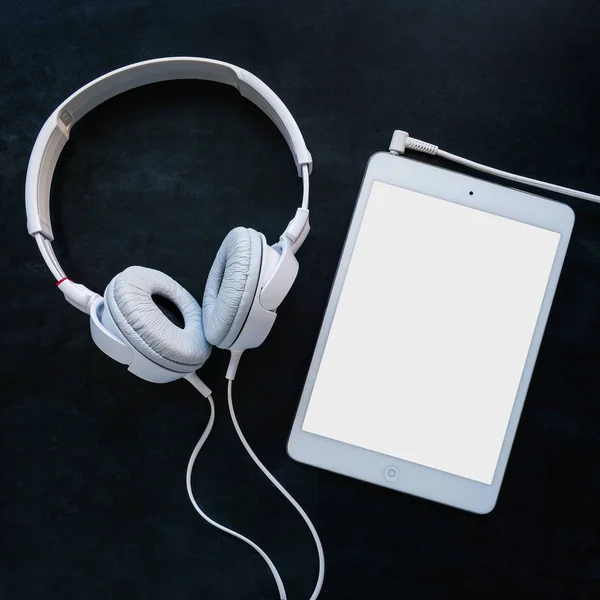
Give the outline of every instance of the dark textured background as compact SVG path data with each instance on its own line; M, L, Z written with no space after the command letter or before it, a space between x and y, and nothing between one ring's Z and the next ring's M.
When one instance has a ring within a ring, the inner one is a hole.
M489 516L477 516L294 463L286 455L285 446L366 161L371 153L385 148L394 127L490 165L600 193L600 15L595 0L436 1L258 2L4 0L0 5L1 366L0 377L0 596L1 600L252 599L277 597L268 569L250 548L211 529L191 510L183 485L186 460L208 417L207 403L182 382L159 387L136 379L93 347L85 317L64 303L25 229L23 186L29 153L42 122L56 105L84 83L112 69L139 60L168 55L208 56L237 63L266 80L287 104L300 125L316 163L312 180L312 235L300 254L301 274L268 342L244 357L235 386L239 420L258 454L315 518L329 559L323 599L419 598L493 598L588 599L600 597L600 402L600 206L566 199L576 212L575 230L497 507ZM77 125L59 163L53 188L55 247L69 275L100 292L113 275L131 263L163 269L200 298L215 251L230 227L253 226L274 240L297 206L301 190L287 147L267 118L230 88L181 81L138 90L107 103ZM225 354L216 352L201 373L215 391L219 420L197 468L196 491L208 513L263 543L281 569L292 600L307 599L317 573L313 544L300 519L257 472L235 438L224 405Z

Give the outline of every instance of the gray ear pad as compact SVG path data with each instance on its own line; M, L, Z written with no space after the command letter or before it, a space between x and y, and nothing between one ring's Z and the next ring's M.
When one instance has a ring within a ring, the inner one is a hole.
M258 232L249 228L239 227L232 230L225 238L218 252L208 277L203 299L203 313L204 331L209 342L221 348L228 348L234 343L243 327L253 302L259 281L262 259L262 239Z
M193 372L205 363L211 352L211 347L204 335L201 308L191 294L169 276L156 270L133 265L114 277L107 287L105 293L105 303L118 328L135 349L152 361L173 371L184 373ZM183 329L172 323L153 301L152 294L165 297L172 302L182 314L184 321Z

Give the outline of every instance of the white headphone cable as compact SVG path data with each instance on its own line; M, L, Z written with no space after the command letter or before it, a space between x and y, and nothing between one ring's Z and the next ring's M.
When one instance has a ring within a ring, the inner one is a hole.
M306 513L296 500L291 495L266 468L256 455L245 438L238 423L233 407L232 390L233 380L229 379L227 388L229 409L233 425L238 436L242 444L249 455L263 473L276 488L292 505L304 520L313 537L318 552L319 570L316 585L309 600L316 600L320 593L324 581L325 561L323 547L319 536L312 522Z
M489 174L495 176L511 180L523 184L540 188L554 192L593 202L600 203L600 196L523 176L493 168L450 153L441 149L436 145L414 138L409 137L408 133L397 129L393 134L389 149L391 153L396 155L403 154L406 149L417 151L440 157Z
M210 434L214 423L215 415L215 408L213 399L210 392L197 376L193 373L185 377L202 395L206 397L210 405L210 415L208 423L205 429L193 450L188 463L186 474L186 486L188 495L191 502L195 509L202 518L211 525L220 530L228 534L241 540L256 550L267 564L272 573L276 583L281 600L287 600L287 596L285 590L283 582L274 564L265 552L256 544L244 536L220 524L209 517L200 507L197 503L194 496L191 483L193 469L197 456Z

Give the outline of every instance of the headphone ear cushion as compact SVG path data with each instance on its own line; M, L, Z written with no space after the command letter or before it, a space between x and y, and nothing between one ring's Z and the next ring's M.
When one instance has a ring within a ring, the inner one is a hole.
M202 310L197 302L189 292L169 276L157 270L133 265L117 275L108 285L105 292L105 304L118 328L135 349L152 361L173 371L184 373L193 372L203 365L210 355L212 349L204 335L202 316ZM183 317L184 328L179 327L170 321L153 300L152 295L158 295L168 299L177 307Z
M225 238L216 256L208 277L203 299L203 313L204 331L209 342L221 348L228 348L233 344L244 326L255 296L259 281L262 259L262 238L258 232L249 228L239 227L232 230Z

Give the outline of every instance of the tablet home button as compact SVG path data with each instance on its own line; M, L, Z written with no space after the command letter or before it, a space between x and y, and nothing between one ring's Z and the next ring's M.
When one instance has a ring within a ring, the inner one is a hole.
M392 482L396 481L398 477L398 469L396 466L390 465L385 467L384 472L384 476L387 481Z

